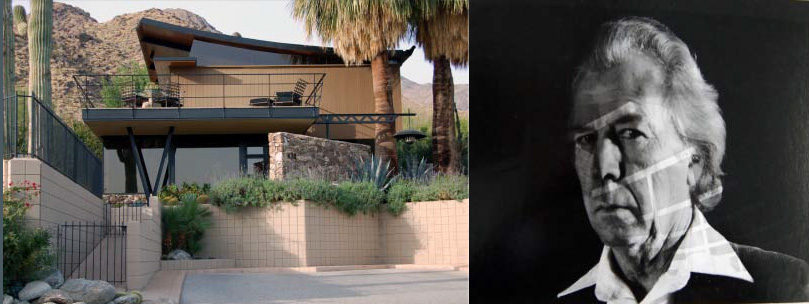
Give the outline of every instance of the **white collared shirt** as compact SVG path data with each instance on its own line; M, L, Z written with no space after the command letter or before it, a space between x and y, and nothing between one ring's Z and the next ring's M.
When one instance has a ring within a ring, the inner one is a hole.
M667 271L660 276L658 280L640 304L654 304L670 303L672 294L686 286L692 272L713 275L725 276L753 282L753 279L744 266L728 241L718 232L710 226L704 216L699 210L695 210L692 224L676 252ZM595 285L595 294L597 299L610 304L617 303L626 303L639 304L630 288L616 275L609 257L610 248L605 245L598 264L571 286L557 296L560 297Z

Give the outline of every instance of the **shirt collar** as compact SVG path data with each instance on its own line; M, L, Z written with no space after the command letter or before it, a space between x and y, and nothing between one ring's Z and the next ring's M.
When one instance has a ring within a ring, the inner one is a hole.
M685 287L690 277L690 273L698 273L730 277L750 282L754 280L744 266L729 242L718 232L710 226L704 216L699 210L695 209L692 224L675 253L669 268L658 280L644 299L644 304L647 300L655 301ZM599 262L586 274L572 285L558 295L560 297L595 285L595 295L600 301L609 302L637 302L628 286L616 275L609 257L610 250L609 246L604 246Z

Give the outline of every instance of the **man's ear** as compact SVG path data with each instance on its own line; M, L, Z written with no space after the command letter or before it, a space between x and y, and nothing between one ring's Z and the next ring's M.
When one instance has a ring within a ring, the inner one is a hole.
M694 154L691 159L689 166L689 170L687 180L689 187L693 190L698 184L703 172L704 166L704 161L700 154Z

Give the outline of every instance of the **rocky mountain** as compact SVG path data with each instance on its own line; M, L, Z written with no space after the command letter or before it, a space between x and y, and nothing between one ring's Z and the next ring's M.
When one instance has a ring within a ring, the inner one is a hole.
M411 112L416 113L418 118L414 119L414 124L418 121L420 122L431 119L433 99L432 94L432 83L422 84L413 82L406 78L402 77L401 85L402 93L402 99L404 111L410 110ZM469 84L455 84L455 99L459 115L464 117L468 117L469 105Z
M80 119L81 96L72 76L76 74L101 74L114 73L117 67L127 62L143 60L135 29L140 18L148 18L181 26L212 32L221 33L202 17L184 9L152 9L118 16L106 22L100 23L80 8L54 1L53 54L51 61L53 97L56 112L66 119ZM404 108L408 108L424 117L431 117L432 97L430 84L418 84L403 78L402 89ZM27 39L25 35L17 35L15 41L15 50L17 86L27 91L28 61ZM463 113L468 110L468 85L457 85L455 91L459 110Z
M99 74L112 73L119 65L133 60L142 61L142 53L134 30L140 19L144 17L196 29L220 33L203 18L191 12L180 9L154 9L118 16L107 22L99 23L86 12L79 8L64 3L54 2L53 55L51 61L53 97L56 112L66 119L80 119L80 93L73 79L74 74ZM19 34L15 40L15 65L18 88L27 88L28 62L27 37Z

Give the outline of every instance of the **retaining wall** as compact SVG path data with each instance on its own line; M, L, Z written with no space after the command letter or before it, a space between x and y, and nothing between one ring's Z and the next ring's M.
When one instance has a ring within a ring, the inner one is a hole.
M222 259L233 260L235 268L254 267L294 267L391 264L450 265L458 267L469 266L469 245L468 228L469 200L407 203L409 210L397 217L384 212L377 215L366 215L360 214L350 217L330 208L326 208L315 203L302 201L296 205L283 204L274 209L249 207L227 215L220 207L206 205L213 213L213 227L207 231L203 239L203 249L195 256L204 259Z
M408 210L399 216L393 216L387 213L383 214L380 223L380 234L383 262L387 264L422 264L468 266L469 262L469 199L461 201L440 201L407 203Z
M291 267L374 264L379 262L378 217L359 214L350 218L332 209L326 209L311 202L299 201L297 205L283 204L275 208L248 208L229 214L217 206L205 205L212 211L214 225L207 231L203 240L203 250L195 256L203 258L234 259L236 268L247 267Z
M33 226L55 231L57 225L72 221L96 222L100 223L103 219L103 211L102 199L94 195L53 168L38 159L32 158L15 158L10 160L4 160L4 189L8 187L10 182L19 185L24 181L36 183L41 190L38 196L32 200L31 207L26 214L26 218Z
M158 200L155 196L150 199L150 207L141 207L142 215L141 221L127 221L127 247L126 251L127 271L127 289L143 289L147 284L154 274L160 270L161 254L161 232L160 209Z

